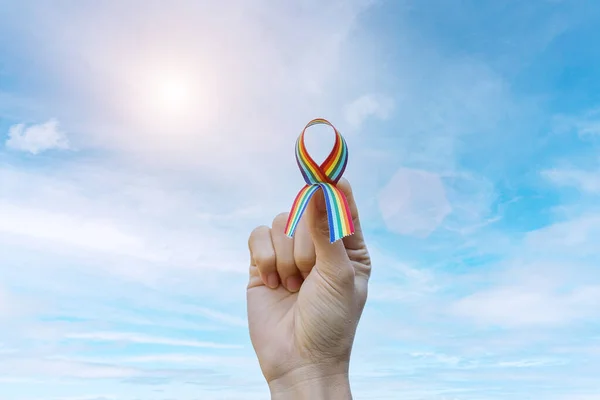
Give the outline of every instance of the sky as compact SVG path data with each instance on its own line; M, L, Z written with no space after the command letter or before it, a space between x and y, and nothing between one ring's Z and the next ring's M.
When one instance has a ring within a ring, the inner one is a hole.
M305 0L290 3L272 0L78 2L72 1L0 1L0 400L186 400L265 399L269 395L248 337L245 298L248 267L247 238L252 229L288 209L303 182L294 160L294 143L303 126L314 117L327 118L342 132L350 148L346 176L353 186L373 263L368 301L356 337L350 373L352 389L356 399L451 400L600 400L600 251L600 183L600 7L591 0L458 0ZM316 159L326 155L333 141L332 133L314 126L306 143Z

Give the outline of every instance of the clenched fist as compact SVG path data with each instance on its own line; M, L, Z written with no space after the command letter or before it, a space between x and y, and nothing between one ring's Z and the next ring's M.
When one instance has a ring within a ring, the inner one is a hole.
M352 399L348 378L349 361L356 329L366 301L371 262L361 229L357 208L349 182L343 179L337 184L347 197L355 228L355 234L330 244L327 214L322 189L313 195L292 240L284 234L288 213L280 214L273 220L272 227L260 226L250 234L249 247L251 257L250 276L247 292L247 301L250 336L273 399Z

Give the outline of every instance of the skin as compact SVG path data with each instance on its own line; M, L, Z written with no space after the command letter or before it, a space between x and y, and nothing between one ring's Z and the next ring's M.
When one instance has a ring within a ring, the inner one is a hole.
M319 190L312 198L292 240L284 235L288 213L278 214L270 226L258 226L248 238L251 260L247 297L250 337L264 376L268 383L272 399L352 399L348 375L351 351L356 331L367 297L368 282L371 271L371 261L361 229L357 207L348 180L342 179L337 185L347 196L355 227L355 234L331 244L323 193Z

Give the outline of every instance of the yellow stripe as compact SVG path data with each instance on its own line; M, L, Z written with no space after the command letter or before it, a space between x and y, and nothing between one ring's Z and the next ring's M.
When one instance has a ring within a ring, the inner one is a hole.
M333 171L338 164L341 157L343 153L343 144L340 137L340 142L341 142L340 146L340 152L339 150L334 161L331 165L326 172L326 173L329 177ZM339 135L339 132L338 134L336 130L336 134Z

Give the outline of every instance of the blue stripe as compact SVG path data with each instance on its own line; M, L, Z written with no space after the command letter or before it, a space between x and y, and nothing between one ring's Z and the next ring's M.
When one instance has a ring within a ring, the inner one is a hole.
M334 209L332 201L332 196L329 190L328 184L324 183L319 184L323 190L325 196L327 211L329 228L330 232L330 241L332 244L335 240L336 235L335 232L335 226L333 221Z

